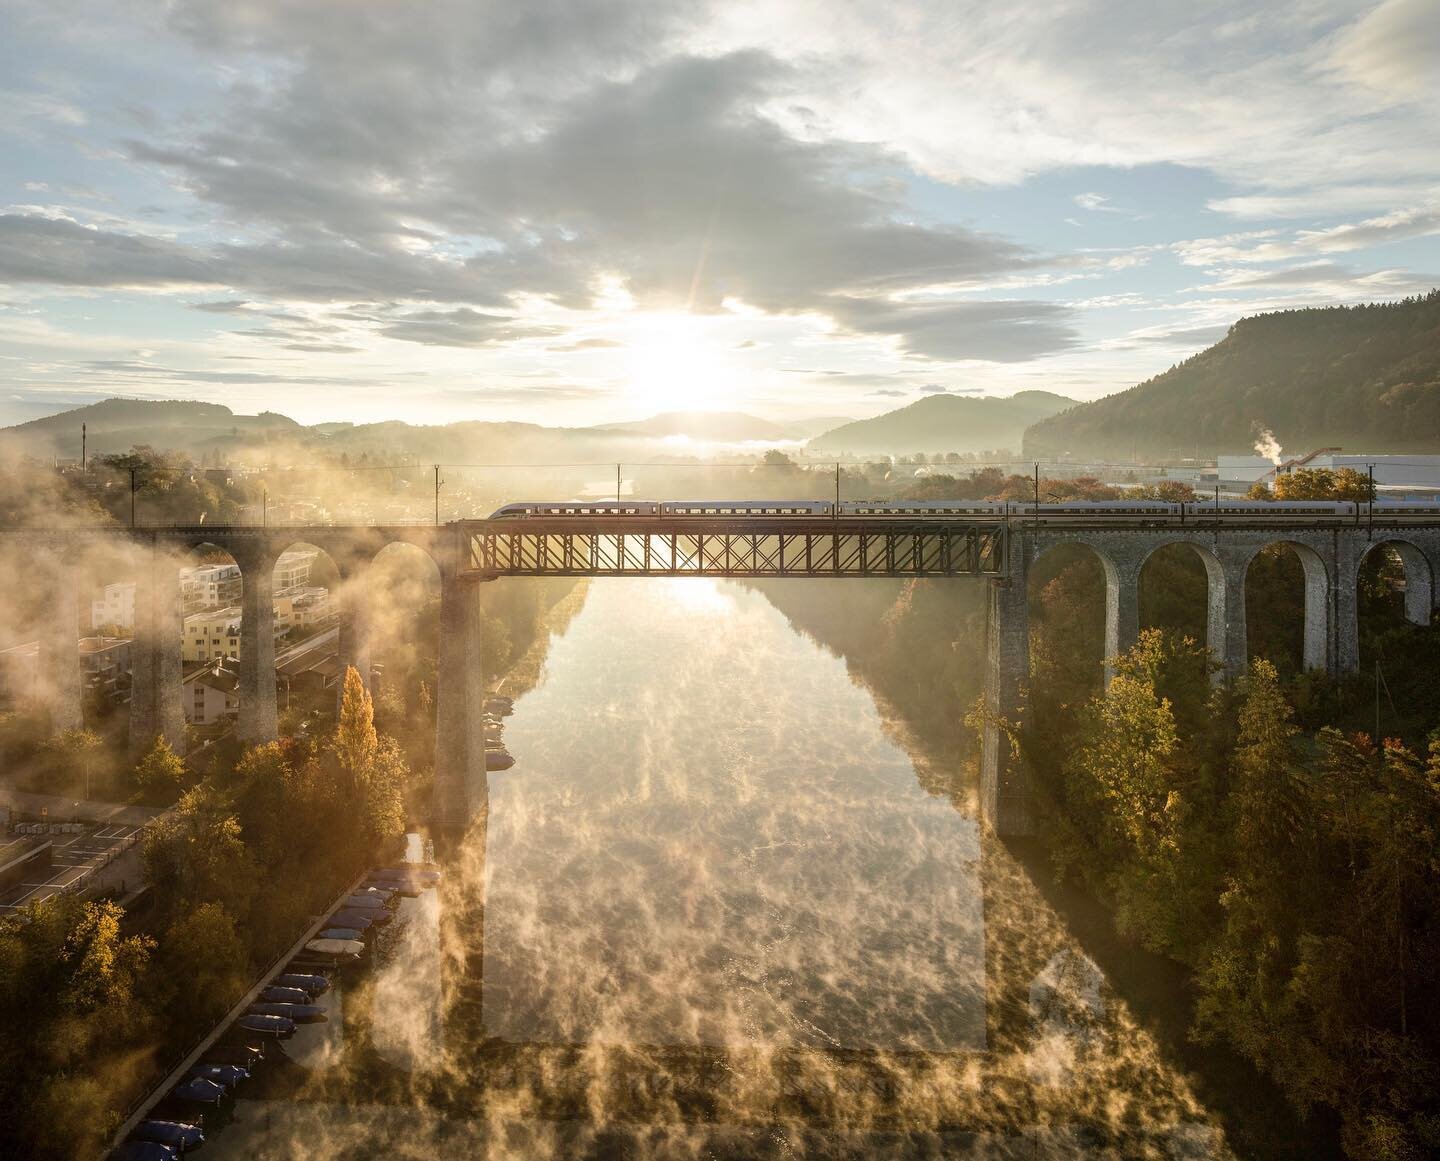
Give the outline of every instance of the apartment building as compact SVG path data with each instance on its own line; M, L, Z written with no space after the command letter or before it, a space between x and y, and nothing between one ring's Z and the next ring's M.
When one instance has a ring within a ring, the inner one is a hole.
M240 606L231 605L220 608L193 613L185 617L182 641L182 660L187 663L202 662L218 658L239 657L241 612Z
M135 582L118 582L105 585L100 598L91 601L90 623L92 629L114 628L133 633L135 624L135 606L136 586Z

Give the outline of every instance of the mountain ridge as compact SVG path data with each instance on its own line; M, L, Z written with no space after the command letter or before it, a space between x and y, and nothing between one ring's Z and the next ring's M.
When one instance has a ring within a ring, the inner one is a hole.
M916 453L981 452L1003 449L1018 451L1025 429L1037 420L1074 405L1075 400L1050 392L1030 389L1005 397L964 396L946 393L930 395L879 416L842 425L810 440L806 451L822 453L900 455Z
M1128 389L1036 421L1025 433L1023 449L1026 456L1149 458L1250 452L1265 432L1286 448L1302 452L1329 445L1377 453L1440 451L1440 290L1390 303L1308 308L1250 316L1237 321L1221 341L1164 372Z

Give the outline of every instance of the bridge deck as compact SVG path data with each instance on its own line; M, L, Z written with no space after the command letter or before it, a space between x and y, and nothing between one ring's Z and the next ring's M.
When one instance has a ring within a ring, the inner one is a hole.
M1005 525L1003 521L792 518L585 518L575 519L546 518L461 522L470 543L471 571L487 576L566 576L856 577L999 576L1005 571Z

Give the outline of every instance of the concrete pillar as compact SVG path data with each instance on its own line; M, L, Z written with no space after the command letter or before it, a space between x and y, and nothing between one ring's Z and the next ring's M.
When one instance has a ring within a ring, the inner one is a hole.
M1105 614L1104 679L1107 686L1113 674L1112 660L1133 647L1139 636L1139 564L1118 564L1102 556L1101 562L1105 577Z
M267 551L255 550L239 560L242 576L242 614L240 638L238 736L246 745L261 745L275 740L278 735L278 721L274 640L273 570L274 557Z
M1219 566L1224 593L1221 624L1215 622L1214 586L1215 581L1212 575L1210 635L1209 645L1216 658L1223 666L1223 672L1218 676L1237 678L1244 675L1249 665L1247 629L1246 582L1251 555L1248 551L1238 554L1226 554Z
M50 717L50 728L55 733L83 728L83 685L79 649L79 614L78 581L72 561L57 553L54 563L54 598L50 616L40 637L38 663Z
M476 814L482 813L488 791L482 711L485 689L481 665L481 635L477 577L460 572L457 555L442 563L436 709L437 713L434 800L435 826L462 831Z
M1353 673L1359 668L1358 593L1359 575L1363 561L1375 545L1361 534L1350 534L1337 540L1334 590L1329 596L1329 602L1332 607L1334 634L1333 671L1339 674Z
M985 691L986 720L982 734L981 775L981 808L984 818L998 835L1006 837L1033 834L1034 826L1029 778L1018 748L1023 686L1028 679L1029 645L1026 575L1023 567L1016 567L1023 555L1012 547L1010 576L988 581L987 668ZM1006 725L1017 731L1013 739Z
M132 645L132 679L129 724L129 755L134 762L148 749L157 735L162 736L177 753L184 755L186 742L184 709L182 702L181 602L178 564L161 546L152 543L136 574L135 633Z
M1356 643L1359 635L1353 628L1358 622L1357 594L1354 586L1339 583L1340 569L1336 554L1332 549L1324 559L1313 547L1293 542L1286 542L1300 560L1304 574L1304 613L1303 668L1307 670L1328 670L1332 672L1351 672L1358 664L1358 653L1347 663L1341 641L1347 627Z
M1404 616L1410 623L1422 626L1429 626L1434 605L1434 580L1427 557L1416 545L1403 541L1391 541L1387 546L1398 554L1404 570L1405 582Z
M371 691L371 661L368 593L365 587L366 568L356 565L343 572L337 596L339 611L337 652L339 668L336 693L337 715L343 696L344 680L348 666L356 669L367 691Z

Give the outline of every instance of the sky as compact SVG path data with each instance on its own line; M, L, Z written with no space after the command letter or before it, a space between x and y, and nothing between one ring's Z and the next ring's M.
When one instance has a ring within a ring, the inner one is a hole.
M244 414L273 409L301 420L523 420L568 427L678 410L743 410L775 419L873 415L938 392L995 395L1040 388L1087 400L1133 385L1221 339L1235 319L1267 310L1399 298L1440 286L1440 4L1432 0L1184 0L884 0L527 0L522 4L469 0L0 0L0 424L115 395L213 400Z

